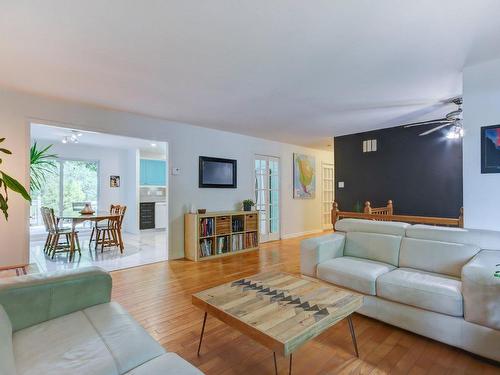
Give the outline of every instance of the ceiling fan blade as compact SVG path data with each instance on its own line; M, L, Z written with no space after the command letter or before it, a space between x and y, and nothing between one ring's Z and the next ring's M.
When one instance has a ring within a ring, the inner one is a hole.
M447 114L446 117L449 120L454 120L458 118L462 113L462 109L460 108Z
M408 128L417 126L434 124L451 123L454 121L444 118L441 119L431 120L418 122L401 125L405 128Z
M421 136L425 136L432 133L445 127L453 124L453 122L449 123L446 123L435 127L420 134L418 135Z

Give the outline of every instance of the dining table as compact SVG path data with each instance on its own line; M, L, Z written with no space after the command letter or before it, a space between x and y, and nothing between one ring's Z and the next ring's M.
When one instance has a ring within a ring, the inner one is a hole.
M69 260L72 261L74 256L75 248L75 235L76 225L86 221L97 222L105 220L116 219L120 218L120 214L112 213L108 211L97 211L90 214L83 214L79 212L74 212L64 213L57 217L58 222L65 221L71 221L70 250L70 255ZM121 237L121 233L119 230L118 234L119 238L120 249L123 250L124 245Z

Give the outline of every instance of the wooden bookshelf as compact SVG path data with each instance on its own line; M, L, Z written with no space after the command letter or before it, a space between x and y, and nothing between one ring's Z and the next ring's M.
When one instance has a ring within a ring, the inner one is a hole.
M210 212L203 214L185 214L185 234L184 243L185 257L190 260L199 261L238 254L259 249L258 215L258 211L225 211L223 212Z

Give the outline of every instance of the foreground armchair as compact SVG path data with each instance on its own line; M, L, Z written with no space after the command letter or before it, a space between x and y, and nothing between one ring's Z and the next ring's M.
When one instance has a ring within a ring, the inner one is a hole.
M97 267L89 267L77 270L46 274L38 274L0 280L0 375L8 375L47 374L138 375L146 374L150 375L163 374L198 375L203 373L174 353L167 353L118 303L110 302L112 283L110 275Z

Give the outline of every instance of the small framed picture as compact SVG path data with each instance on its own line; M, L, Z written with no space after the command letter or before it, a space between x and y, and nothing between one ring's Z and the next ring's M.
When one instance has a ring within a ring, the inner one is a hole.
M111 188L115 188L120 187L120 176L110 176L110 186Z
M500 123L499 125L487 126L481 127L481 173L500 173Z

